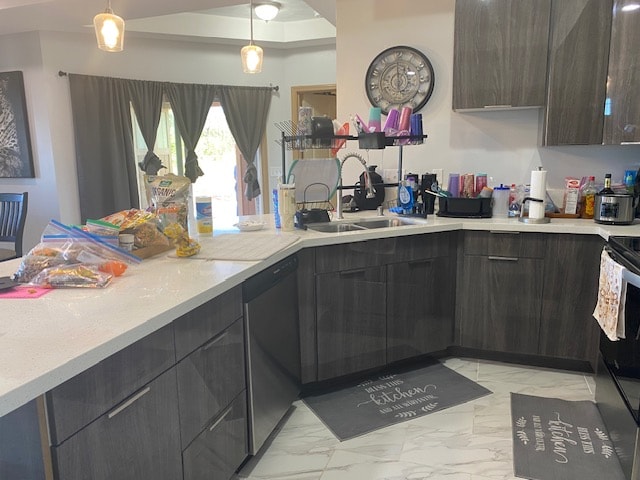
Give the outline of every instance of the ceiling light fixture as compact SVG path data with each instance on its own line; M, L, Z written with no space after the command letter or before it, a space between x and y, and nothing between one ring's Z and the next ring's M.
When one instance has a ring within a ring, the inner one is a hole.
M281 7L281 4L277 2L261 2L256 5L254 9L257 17L267 22L274 19L278 14Z
M119 52L123 50L123 44L125 27L124 20L120 17L114 14L111 8L111 0L108 0L106 11L95 16L93 21L99 50L100 49L109 52Z
M241 49L241 58L244 73L260 73L262 69L263 53L263 49L260 47L253 44L253 1L251 0L250 5L250 41L249 45L245 46Z

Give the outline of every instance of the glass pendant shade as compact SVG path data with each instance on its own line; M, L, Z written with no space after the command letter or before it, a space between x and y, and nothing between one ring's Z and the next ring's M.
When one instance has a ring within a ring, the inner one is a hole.
M262 69L263 55L263 50L261 47L251 44L250 45L244 46L241 51L241 55L243 70L244 73L260 73Z
M260 3L256 5L254 10L257 17L265 21L269 21L274 19L279 13L280 5L278 2L267 2L265 3Z
M122 18L114 14L109 6L104 13L99 14L94 17L94 26L99 49L109 52L119 52L123 50L123 45L125 26Z

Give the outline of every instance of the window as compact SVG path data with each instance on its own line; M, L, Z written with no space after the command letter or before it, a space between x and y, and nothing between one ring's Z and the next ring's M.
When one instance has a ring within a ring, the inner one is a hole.
M210 108L202 134L196 148L200 167L204 173L193 185L193 196L211 196L213 214L215 221L234 222L237 215L249 215L263 212L261 197L250 201L243 197L244 187L243 177L246 163L236 145L227 123L221 105L216 102ZM182 140L177 130L172 110L169 102L164 102L154 151L165 167L159 171L159 176L169 173L184 175L184 161L186 154ZM147 149L132 109L136 164L144 159ZM148 208L144 184L144 173L136 165L138 174L138 189L141 208ZM259 173L262 168L259 148L256 157L256 164Z

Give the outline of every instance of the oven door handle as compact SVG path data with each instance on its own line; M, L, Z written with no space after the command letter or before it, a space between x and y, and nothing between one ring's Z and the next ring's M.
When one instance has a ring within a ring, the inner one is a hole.
M629 261L622 255L614 250L608 246L604 246L605 250L614 261L624 267L623 274L623 278L627 283L632 285L636 287L636 288L640 288L640 276L631 271Z

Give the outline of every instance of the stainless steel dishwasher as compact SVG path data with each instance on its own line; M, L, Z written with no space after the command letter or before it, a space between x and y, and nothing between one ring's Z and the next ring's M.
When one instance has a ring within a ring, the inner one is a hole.
M249 428L249 454L255 455L298 396L300 392L300 364L299 331L296 271L299 259L294 255L283 260L243 282L244 315L246 338Z

